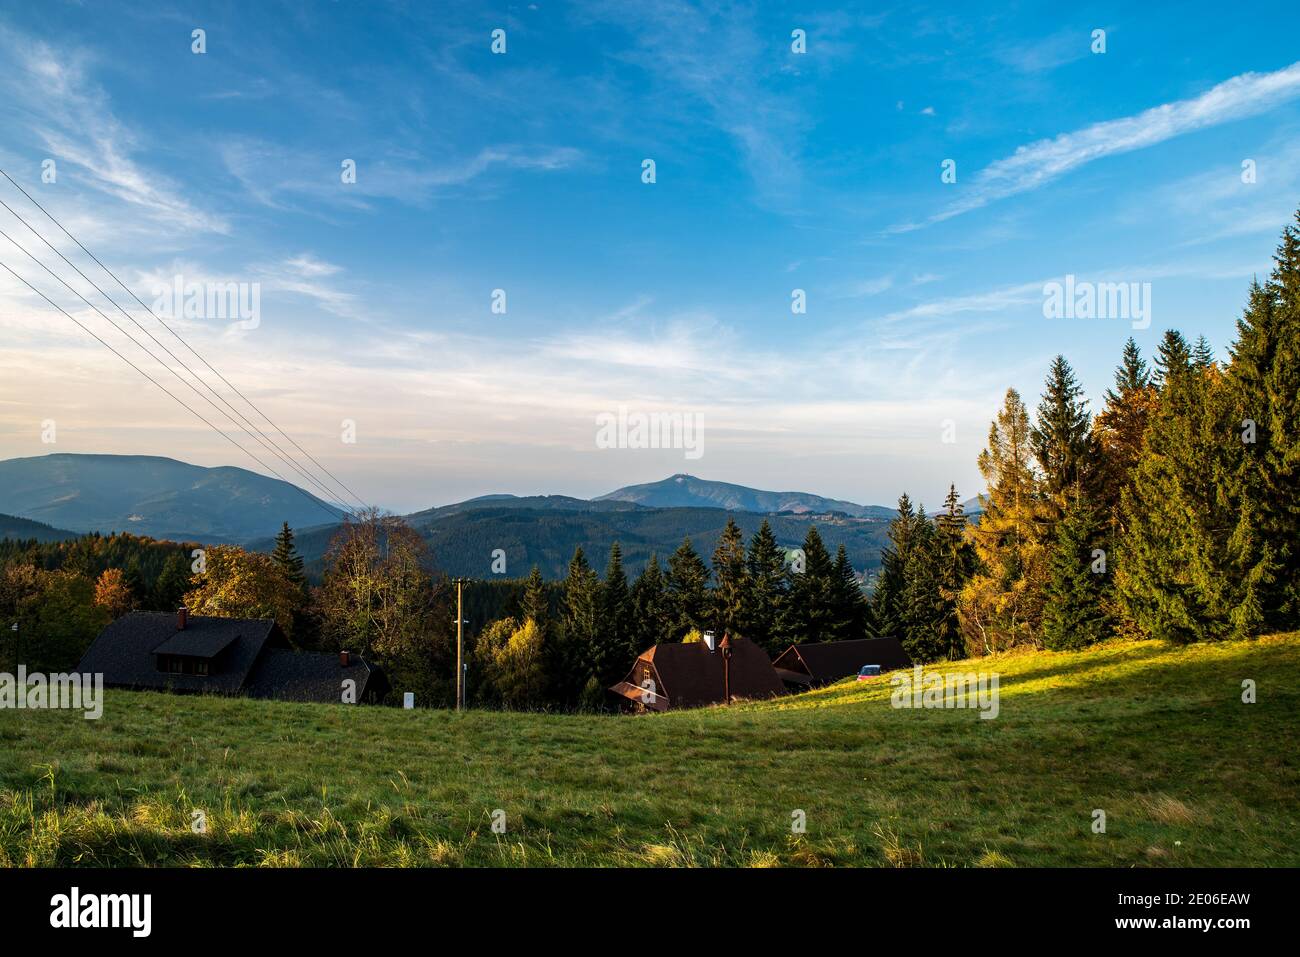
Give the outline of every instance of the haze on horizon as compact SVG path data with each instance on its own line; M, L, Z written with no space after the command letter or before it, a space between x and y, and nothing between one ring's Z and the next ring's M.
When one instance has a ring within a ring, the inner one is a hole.
M1149 355L1166 327L1207 338L1223 358L1252 275L1266 275L1277 236L1300 200L1300 69L1293 43L1300 12L1281 3L1248 17L1193 17L1102 3L1082 11L944 12L927 3L854 16L827 6L796 16L734 8L592 2L485 12L473 3L426 11L399 4L226 8L201 3L162 17L145 4L87 8L63 1L0 8L0 165L148 302L176 282L257 284L261 312L256 324L179 316L174 328L313 455L368 500L401 513L490 493L595 495L681 473L763 489L801 491L866 504L891 504L903 490L933 509L953 481L964 500L982 490L975 461L1008 384L1033 407L1052 356L1066 354L1097 409L1128 335ZM202 465L260 469L2 270L0 274L0 458L67 452L160 455ZM1044 284L1066 278L1151 285L1152 322L1044 318ZM697 416L703 452L598 447L596 422L621 408ZM1 238L0 259L126 353L132 345ZM2 178L0 196L105 288L112 287ZM40 244L0 207L1 228L39 254ZM492 30L506 30L506 53L491 52ZM793 290L806 291L807 313L791 313ZM192 53L192 30L205 30L206 53ZM791 51L794 29L806 31L807 53ZM956 183L940 181L944 160L956 161ZM641 182L644 159L655 159L656 182ZM505 291L506 313L492 312L494 289ZM71 284L111 311L67 269Z

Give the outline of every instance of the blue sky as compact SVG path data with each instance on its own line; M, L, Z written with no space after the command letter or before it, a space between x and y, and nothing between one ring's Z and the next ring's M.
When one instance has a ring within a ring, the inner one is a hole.
M403 511L490 492L594 494L683 471L715 479L888 505L903 491L936 506L951 480L967 496L980 490L975 460L1008 385L1034 403L1051 356L1065 353L1097 406L1128 334L1148 352L1169 325L1225 350L1252 274L1266 272L1280 231L1300 203L1300 13L1285 3L1225 13L1221 5L1002 5L998 13L929 4L835 6L623 4L81 4L0 2L0 164L148 301L160 282L257 282L262 310L256 329L216 319L177 319L177 331L365 500ZM3 272L0 279L0 457L66 452L164 454L198 463L255 466ZM1151 328L1136 331L1127 319L1044 319L1043 284L1063 277L1151 284ZM705 452L596 448L595 416L623 407L700 416ZM110 339L109 325L0 239L0 259ZM33 209L4 181L0 196L25 216ZM807 291L807 314L791 314L793 289ZM492 290L506 290L507 313L491 313ZM506 53L491 53L491 31L506 30ZM793 29L806 30L807 53L791 52ZM0 208L4 230L20 240L24 229ZM657 182L641 182L643 159L655 159ZM343 160L356 161L356 183L340 182ZM340 441L342 420L356 422L356 443ZM206 30L207 53L190 50L196 28ZM53 158L58 180L42 183L42 161ZM947 159L956 160L957 182L940 181ZM57 442L41 442L45 421L57 423ZM1243 161L1255 161L1255 183L1242 182ZM1091 52L1096 29L1105 30L1105 53Z

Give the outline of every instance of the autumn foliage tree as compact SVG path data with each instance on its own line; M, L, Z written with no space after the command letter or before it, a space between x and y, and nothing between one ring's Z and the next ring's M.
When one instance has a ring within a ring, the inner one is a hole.
M293 636L295 604L293 584L270 555L245 551L237 546L219 545L206 549L204 560L204 570L196 576L191 588L184 596L184 602L192 614L229 618L274 619L289 638Z
M981 498L983 513L969 532L980 567L963 588L958 609L963 632L971 649L988 654L1021 644L1038 646L1047 574L1047 552L1043 539L1043 495L1033 456L1029 415L1017 391L1008 389L1002 409L990 428L987 447L979 454L978 465L989 492Z
M135 598L121 568L109 568L104 570L96 580L94 594L94 603L107 612L111 619L117 619L131 610L135 603Z

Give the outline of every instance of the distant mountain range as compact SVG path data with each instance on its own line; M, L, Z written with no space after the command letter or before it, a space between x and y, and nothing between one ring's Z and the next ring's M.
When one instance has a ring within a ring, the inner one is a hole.
M599 497L594 501L619 501L660 508L687 507L719 508L724 510L763 513L789 512L798 514L840 512L855 518L890 518L896 510L882 506L865 506L802 492L770 492L727 483L704 480L688 474L677 474L658 482L624 487Z
M291 484L236 467L205 468L162 457L61 453L0 461L0 512L80 532L125 531L152 537L218 543L235 543L273 532L285 520L295 527L329 523L332 510L322 501Z
M894 508L853 503L800 492L772 492L680 474L659 482L625 487L590 500L560 495L536 496L490 495L415 512L405 517L427 540L436 567L451 574L489 578L494 549L505 551L508 577L523 576L534 563L550 578L561 577L576 546L584 547L593 566L602 570L612 541L619 541L629 570L637 572L653 551L663 560L689 535L698 552L708 560L730 514L749 537L767 517L781 545L796 548L814 522L831 552L843 543L855 568L864 573L876 568ZM62 537L92 531L125 531L165 539L241 544L268 552L283 520L290 522L310 571L318 571L338 524L329 520L329 506L295 486L236 467L205 468L162 457L54 454L48 456L0 461L0 510L15 517L0 521L0 537Z

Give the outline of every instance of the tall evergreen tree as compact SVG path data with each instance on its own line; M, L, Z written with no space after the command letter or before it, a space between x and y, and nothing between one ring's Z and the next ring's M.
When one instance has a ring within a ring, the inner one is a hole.
M904 585L902 595L902 626L899 636L900 643L914 661L922 662L934 661L948 656L951 640L943 634L949 611L942 594L941 540L936 526L925 513L923 506L918 508L912 532L912 540L904 567Z
M1191 368L1192 364L1192 352L1185 338L1178 330L1171 329L1166 331L1157 349L1153 381L1157 388L1162 390L1168 379Z
M1206 369L1215 364L1214 352L1206 337L1202 334L1197 339L1191 351L1191 363L1195 368Z
M295 585L305 592L307 583L304 568L304 560L298 552L295 545L293 532L286 520L275 540L275 547L272 553L273 562L284 571L287 578Z
M1226 469L1236 436L1227 429L1227 391L1219 369L1169 363L1163 379L1159 405L1153 417L1132 487L1124 491L1122 509L1125 531L1115 571L1115 583L1122 610L1141 634L1181 642L1219 638L1248 633L1258 625L1254 596L1241 590L1244 583L1238 556L1251 549L1230 547L1229 537L1238 517L1222 493L1217 479Z
M617 540L611 546L605 579L600 589L600 616L594 636L592 670L603 690L622 678L631 666L633 643L630 592L622 561L621 546Z
M787 581L782 553L768 522L765 518L759 529L751 539L746 561L746 572L740 626L741 634L757 643L771 654L777 653L785 642L784 625L787 594Z
M638 655L659 642L669 640L670 616L663 574L656 554L652 553L645 567L634 583L631 592L633 631L633 652Z
M903 616L903 593L905 585L905 570L916 520L914 508L908 495L904 492L899 498L896 517L892 521L887 532L888 540L881 553L881 566L872 596L872 618L875 631L880 635L900 638L905 624Z
M710 628L711 610L711 597L709 589L710 572L687 537L669 559L666 588L670 608L672 640L679 640L693 629L702 631Z
M549 602L545 584L537 564L534 564L526 581L520 605L521 621L532 620L536 622L543 635L549 622Z
M713 553L713 572L716 584L713 593L715 605L713 624L719 635L727 633L741 634L741 628L747 571L744 538L733 517L728 516L727 524Z
M950 484L950 489L945 499L944 510L936 519L937 559L939 566L939 590L943 604L936 628L936 646L942 656L954 661L965 656L965 642L961 631L958 603L962 591L977 566L975 550L968 537L968 521L954 484Z
M1125 344L1122 361L1114 376L1114 387L1105 392L1105 406L1094 422L1094 429L1101 458L1101 480L1098 484L1098 498L1112 538L1120 532L1120 502L1123 490L1131 486L1141 454L1146 428L1157 403L1157 392L1151 381L1151 375L1135 341L1130 337Z
M1220 487L1238 517L1228 544L1247 579L1245 600L1238 617L1249 618L1251 602L1257 604L1262 630L1290 630L1300 626L1300 230L1295 224L1285 228L1271 276L1265 285L1253 284L1246 311L1238 321L1228 369L1229 417L1225 425L1233 434L1231 459Z
M1090 419L1086 400L1070 366L1063 356L1058 355L1053 362L1046 381L1046 390L1037 411L1037 421L1031 433L1031 445L1041 473L1042 491L1056 519L1064 512L1067 495L1090 492L1096 459L1090 432Z
M831 576L831 587L833 614L832 640L847 640L863 638L867 633L869 609L856 574L848 557L845 545L841 544L838 548Z
M1064 517L1057 527L1051 553L1047 596L1043 611L1043 643L1048 649L1059 650L1080 648L1106 638L1111 630L1105 607L1109 576L1104 550L1096 554L1102 534L1101 516L1081 495L1071 501Z
M595 675L592 666L599 616L599 578L590 567L582 548L578 546L569 564L567 576L563 583L563 613L560 627L548 649L548 664L552 685L559 700L565 703L576 703L585 691L589 700L593 695L593 689L588 687Z
M304 561L296 548L293 532L286 520L276 538L272 558L274 564L282 570L294 593L290 599L292 620L289 630L293 636L294 643L299 647L309 646L316 640L319 629L318 624L310 613L311 595L304 569ZM141 586L137 586L135 593L139 595Z
M834 569L832 560L814 524L810 525L802 546L804 556L802 573L794 569L790 577L791 584L786 609L786 631L792 641L799 643L833 640L835 615L833 584Z

